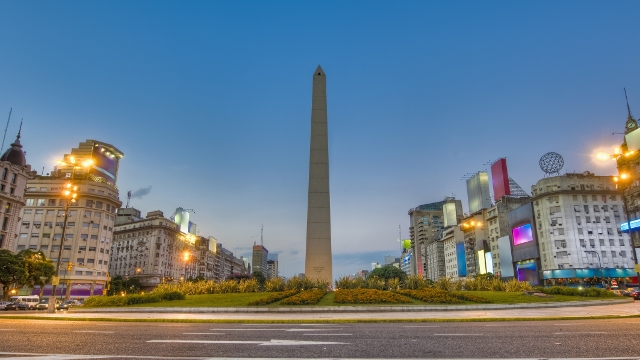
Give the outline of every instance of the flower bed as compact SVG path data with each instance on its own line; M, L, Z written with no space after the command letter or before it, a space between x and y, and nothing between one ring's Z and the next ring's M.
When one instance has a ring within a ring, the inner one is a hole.
M412 301L403 296L390 292L372 289L340 289L335 292L334 303L364 304L389 303L395 304L402 303L410 303Z
M431 303L447 304L462 303L463 301L459 299L453 294L447 291L431 288L427 288L419 290L399 290L395 292L424 302Z
M296 290L288 290L286 291L280 292L272 295L261 298L255 301L249 303L248 305L252 306L261 305L265 305L273 303L279 301L297 294L299 292Z
M314 289L303 291L295 295L282 300L281 305L313 305L318 303L326 294L326 290Z
M457 292L455 293L434 288L426 288L418 290L399 290L395 292L427 303L452 304L461 303L464 301L469 301L479 303L492 303L491 300L478 296L461 292Z

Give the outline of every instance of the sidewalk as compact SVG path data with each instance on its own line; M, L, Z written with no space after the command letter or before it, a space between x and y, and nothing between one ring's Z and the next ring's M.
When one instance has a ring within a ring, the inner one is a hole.
M466 310L450 309L446 310L414 311L407 309L401 312L395 311L374 311L325 312L321 311L307 312L219 312L199 313L189 312L182 308L165 308L168 312L153 312L131 311L145 308L134 308L118 309L120 312L102 311L107 309L85 309L81 311L61 312L54 314L36 313L32 312L4 313L0 314L0 320L6 315L24 315L35 318L54 318L59 317L67 319L125 319L132 320L139 319L187 320L228 320L232 321L253 320L304 320L308 321L319 320L378 320L387 321L395 319L403 320L408 319L422 320L431 319L481 319L559 317L621 316L640 315L640 301L628 301L607 305L577 306L573 304L567 307L532 307L512 309L480 309Z

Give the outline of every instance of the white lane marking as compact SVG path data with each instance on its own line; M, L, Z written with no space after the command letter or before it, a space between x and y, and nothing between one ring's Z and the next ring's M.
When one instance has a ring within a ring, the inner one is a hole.
M457 334L452 333L448 334L432 334L435 336L481 336L484 334Z
M605 334L608 332L556 332L558 333L554 333L554 335L573 334Z
M328 331L336 329L340 329L341 328L321 329L283 329L261 328L253 329L241 328L215 328L209 330L216 331L285 331L290 332L311 331Z
M404 326L402 327L411 328L436 328L441 326Z
M302 335L311 336L352 336L352 334L323 334L315 333L313 334L304 334Z
M185 335L225 335L225 333L216 333L209 332L205 333L182 333Z
M492 327L508 327L513 325L485 325L483 326Z
M581 325L585 325L585 323L563 323L559 324L554 324L552 325L559 326L568 326Z
M198 340L150 340L146 342L153 343L189 343L212 344L254 344L262 346L280 346L315 345L349 344L350 343L334 342L308 341L287 340L277 340L273 339L269 341L220 341Z
M111 331L101 331L89 330L85 330L83 331L72 331L75 333L101 333L106 334L106 333L110 334L115 332Z

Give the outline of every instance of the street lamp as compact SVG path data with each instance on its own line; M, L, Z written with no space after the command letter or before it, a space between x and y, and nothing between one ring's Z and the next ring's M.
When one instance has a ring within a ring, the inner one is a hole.
M187 263L189 259L191 254L190 253L187 249L183 252L184 268L184 278L185 282L187 278Z
M74 156L70 156L68 161L66 161L58 160L57 162L59 165L71 167L72 169L72 173L71 180L73 180L75 176L75 170L76 168L87 167L85 168L91 167L94 163L93 159L89 159L85 160L78 164Z
M625 195L625 191L629 188L632 182L631 176L626 173L621 173L618 177L614 177L614 181L616 182L616 187L622 192L622 196L625 216L627 221L627 232L628 230L630 244L633 252L632 255L634 259L636 265L639 264L639 260L635 253L635 246L633 241L632 232L628 207L627 199ZM640 284L640 273L637 272L638 280ZM628 153L626 154L633 153L633 151ZM625 154L624 156L629 156Z
M61 238L61 243L59 249L55 272L56 274L52 281L52 295L49 299L48 312L53 314L56 310L55 308L56 298L56 294L57 286L59 283L61 258L64 245L65 235L68 217L68 214L70 205L76 203L77 193L78 187L70 183L66 183L63 188L62 194L65 199L64 208L64 218L62 231Z

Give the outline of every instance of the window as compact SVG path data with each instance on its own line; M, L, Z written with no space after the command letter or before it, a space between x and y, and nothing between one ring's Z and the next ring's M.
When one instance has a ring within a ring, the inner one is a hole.
M587 202L588 200L587 201L587 197L586 195L582 195L582 198L583 202ZM584 185L581 185L582 189L584 189Z
M621 250L620 255L622 258L626 258L626 251L622 251Z
M53 210L47 210L47 216L53 216L55 211Z
M86 246L80 246L78 250L81 251L86 251Z
M582 235L583 233L583 229L581 228L576 229L578 230L578 234Z
M566 248L566 241L564 240L556 240L555 243L556 248Z
M89 222L83 222L82 225L82 227L87 227L88 229L89 225Z
M577 195L573 195L573 201L578 201L578 196ZM572 190L574 189L573 187Z
M104 191L102 190L98 190L98 192L96 193L100 194L104 194Z
M73 234L66 234L65 237L67 239L71 239L73 238Z
M7 203L5 206L5 213L10 213L11 209L11 203Z
M87 263L90 264L94 264L95 260L93 259L87 259Z
M606 251L602 251L601 257L604 259L607 258L607 254Z
M603 247L605 246L605 242L604 239L600 238L602 239L599 239L599 244L602 248Z
M1 175L1 180L5 181L6 179L7 174L8 170L7 168L3 168L2 177Z
M580 212L581 210L579 205L574 205L574 211L576 212Z
M613 234L613 229L611 228L607 228L607 234L611 236L615 234Z
M96 201L95 206L98 209L102 209L103 205L104 204L100 201Z
M93 207L93 202L94 204L93 200L86 200L86 207L90 207L89 208Z
M32 209L25 209L24 212L25 216L27 214L32 214Z
M31 236L31 238L39 238L39 233L32 233Z
M40 251L44 251L42 252L48 251L48 245L43 245L40 247Z
M624 239L619 239L619 244L620 246L624 246Z
M26 199L25 207L26 206L34 206L34 204L35 200L33 199Z
M605 223L610 223L610 217L609 216L605 216L604 221L605 219Z
M595 247L595 240L593 239L589 239L589 242L591 247Z
M593 222L597 223L600 223L600 216L595 216L595 221Z
M81 239L86 240L88 239L88 234L82 234L80 235Z
M45 199L37 199L37 201L36 205L39 206L45 206Z
M51 234L49 233L43 233L43 238L50 238L51 236Z
M584 205L584 212L587 214L589 214L589 207L588 205Z
M75 227L75 222L67 222L67 227Z
M81 271L75 271L75 273L73 274L77 275L81 275L84 273Z
M590 216L586 216L585 218L585 222L587 223L591 223L591 219Z
M93 223L92 226L92 228L99 228L99 224L97 223Z
M29 249L32 250L37 250L37 245L29 245Z
M54 234L54 239L60 239L62 238L62 234L60 233L58 234Z
M91 235L91 240L97 240L98 238L98 236L96 235Z
M594 206L594 212L600 212L600 209L598 205L594 205L593 208ZM595 202L595 199L594 200Z
M91 189L90 187L89 192L91 193L95 193L95 189Z
M580 239L579 242L580 240L580 246L582 247L586 247L586 244L584 239Z
M578 225L581 225L581 218L580 216L576 216L576 221Z
M568 254L567 251L558 251L560 252L556 252L556 256L558 259L562 259L567 257Z
M91 211L85 211L84 213L84 217L90 217L91 215Z
M96 247L89 247L89 250L87 251L94 252L96 251Z
M549 210L551 215L556 214L554 213L560 212L561 207L559 206L552 206L554 207L550 207Z
M609 210L609 205L603 205L603 210L604 212L608 212Z
M617 257L617 253L615 251L611 251L611 256L612 258L616 258Z
M58 251L60 250L60 246L58 245L52 245L51 250L53 251L51 252Z
M18 245L17 248L17 250L23 250L25 249L25 245Z
M48 206L56 206L57 200L55 199L49 199L48 202Z
M43 210L36 210L35 213L37 215L41 215L43 214Z
M614 239L609 239L609 246L614 246Z

